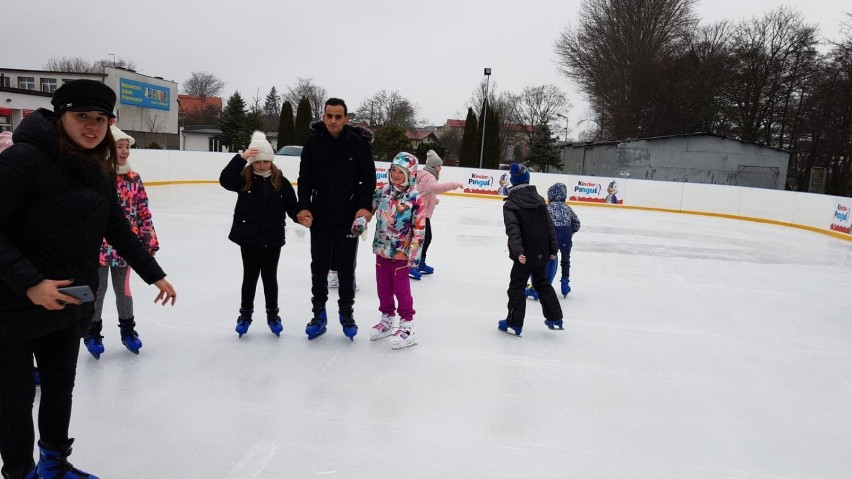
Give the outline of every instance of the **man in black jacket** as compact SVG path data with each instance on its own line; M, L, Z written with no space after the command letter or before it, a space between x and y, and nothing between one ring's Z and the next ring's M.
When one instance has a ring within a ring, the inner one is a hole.
M353 222L360 216L369 222L372 216L372 200L376 185L375 166L369 141L359 130L348 125L349 118L345 101L331 97L325 104L322 123L315 122L313 135L309 138L302 152L297 190L299 207L298 222L311 230L311 261L313 319L305 326L308 338L313 339L325 333L327 320L326 303L328 296L327 274L333 265L337 268L339 281L339 318L345 335L353 340L358 330L353 316L354 294L354 282L358 235L352 233ZM335 264L330 264L333 257Z

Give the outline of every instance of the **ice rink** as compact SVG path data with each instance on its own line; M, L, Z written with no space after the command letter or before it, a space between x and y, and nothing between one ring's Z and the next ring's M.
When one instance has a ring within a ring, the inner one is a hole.
M103 478L674 478L850 478L852 469L852 242L793 228L721 218L587 206L574 207L582 222L572 254L572 293L562 301L566 331L547 330L538 303L529 300L523 338L498 333L496 322L505 317L509 269L500 201L443 196L433 219L434 241L427 256L436 273L412 284L419 346L393 352L388 341L369 342L368 330L379 318L370 241L359 243L355 316L361 331L351 343L332 319L327 335L308 342L303 329L310 318L309 233L290 222L279 268L280 302L284 331L279 339L269 332L261 313L242 340L234 331L242 272L238 247L226 239L236 196L213 184L148 187L154 219L162 248L157 257L179 293L175 308L152 304L157 291L134 276L136 319L144 347L138 357L121 347L112 292L105 301L104 353L99 362L81 350L71 431L76 440L70 462ZM255 309L264 309L259 286Z

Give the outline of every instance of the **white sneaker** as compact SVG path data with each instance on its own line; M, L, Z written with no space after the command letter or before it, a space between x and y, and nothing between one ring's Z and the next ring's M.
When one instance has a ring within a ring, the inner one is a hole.
M380 322L375 325L369 332L371 341L379 340L389 336L393 333L393 327L394 317L386 314L382 314Z
M417 344L417 340L413 331L413 321L406 321L400 320L400 325L394 333L391 340L392 344L392 349L396 350L416 345Z
M327 279L328 284L328 288L338 288L339 286L338 273L335 271L329 271Z

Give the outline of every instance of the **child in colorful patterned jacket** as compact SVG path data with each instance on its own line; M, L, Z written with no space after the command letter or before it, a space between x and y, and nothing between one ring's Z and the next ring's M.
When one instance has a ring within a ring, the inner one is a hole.
M133 300L130 288L130 268L124 259L104 239L100 252L99 285L95 302L95 311L91 327L84 341L89 353L98 359L104 351L102 331L102 315L104 299L108 286L108 278L111 273L117 309L122 344L131 352L138 354L142 344L135 327L133 308ZM132 170L129 161L130 147L135 144L135 139L114 125L109 126L116 144L118 169L116 177L118 198L133 232L137 235L153 256L159 249L159 242L151 218L147 194L140 176L136 171Z
M373 211L377 220L372 252L376 253L376 277L381 319L370 331L370 340L378 340L392 335L392 349L399 349L418 344L413 329L414 311L410 285L409 270L419 268L420 254L424 236L425 222L422 197L414 187L418 160L411 153L401 152L393 159L389 174L389 182L387 186L376 191L373 201ZM398 327L394 330L393 326L396 312L400 315ZM396 308L394 296L399 304Z

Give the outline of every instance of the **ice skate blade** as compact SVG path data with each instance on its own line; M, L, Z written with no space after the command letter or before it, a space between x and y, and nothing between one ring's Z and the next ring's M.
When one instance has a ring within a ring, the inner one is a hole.
M323 335L327 332L327 328L323 328L320 332L314 335L308 335L308 340L313 340Z
M399 350L418 345L419 343L415 341L415 342L407 344L402 343L398 344L392 344L391 346L392 350Z
M521 334L517 334L513 331L511 329L503 330L498 327L498 331L499 331L502 333L512 336L512 337L521 338Z
M388 331L388 332L383 333L380 335L373 337L371 334L370 339L372 341L378 341L385 338L389 337L392 335L392 331Z

